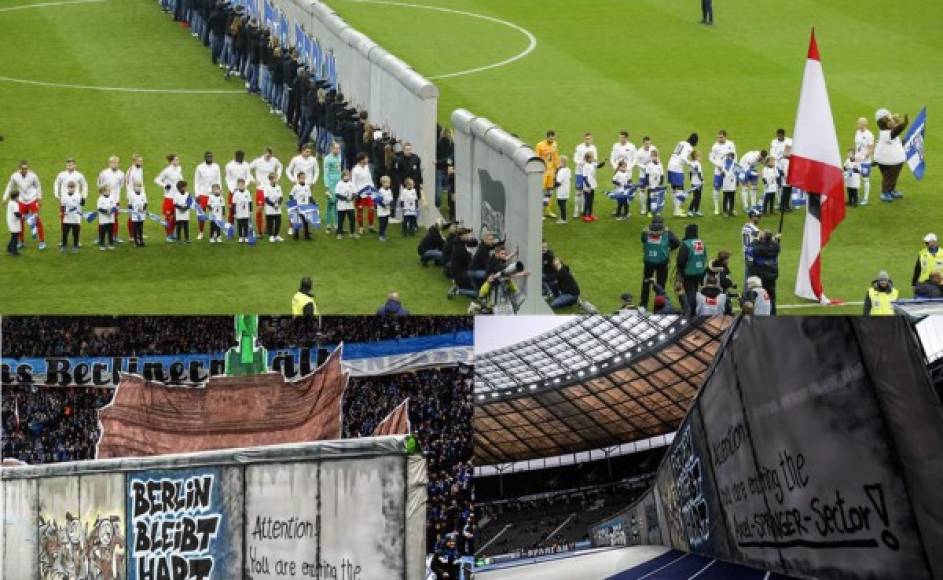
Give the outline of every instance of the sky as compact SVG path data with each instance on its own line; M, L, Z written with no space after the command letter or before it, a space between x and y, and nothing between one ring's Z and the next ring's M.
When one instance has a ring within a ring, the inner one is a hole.
M475 354L478 355L529 339L562 325L572 320L575 316L535 315L533 316L479 316L475 318Z

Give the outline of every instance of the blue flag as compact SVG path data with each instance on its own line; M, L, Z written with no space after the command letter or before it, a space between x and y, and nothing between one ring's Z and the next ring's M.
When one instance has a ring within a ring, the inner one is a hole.
M297 51L298 51L300 60L305 63L310 65L308 39L301 26L297 23L295 23L295 42Z
M925 142L926 120L926 107L923 107L909 128L904 141L904 146L907 163L917 180L921 180L925 172Z
M289 26L287 18L285 14L281 13L279 16L279 28L278 32L282 47L289 47Z
M160 224L162 226L166 227L167 223L166 222L161 215L157 214L153 212L148 212L146 216L149 220L153 221Z
M607 193L607 197L608 197L617 201L625 201L630 202L634 200L638 186L631 183L629 183L622 187Z
M263 5L263 22L264 26L270 29L274 35L277 33L278 23L276 19L276 12L268 0L264 0Z
M317 79L323 79L323 51L317 38L312 37L311 49L312 53L313 65Z
M660 213L664 208L665 202L666 188L663 186L650 189L648 193L648 201L649 211L656 213Z
M331 87L336 88L338 86L337 82L336 59L333 50L330 50L327 57L327 65L326 78L330 84Z
M29 213L25 221L29 227L31 232L31 236L34 240L38 234L37 218L37 214L33 213Z
M257 0L245 0L245 4L248 12L251 17L258 19L259 13L258 4Z

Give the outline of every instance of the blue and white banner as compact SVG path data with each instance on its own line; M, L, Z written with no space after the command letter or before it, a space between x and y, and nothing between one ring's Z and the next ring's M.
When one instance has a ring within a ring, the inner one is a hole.
M289 38L290 34L288 19L284 13L280 13L279 18L279 24L278 33L280 41L282 47L289 47Z
M650 212L659 213L663 211L665 204L666 188L662 186L660 187L650 189L648 193L648 207Z
M317 39L309 36L307 40L308 42L308 51L309 65L316 79L320 79L323 78L321 67L321 49Z
M121 373L141 375L146 379L171 384L201 384L210 377L225 374L225 352L197 354L132 356L4 358L0 370L2 385L26 385L114 387L119 383ZM473 364L473 340L471 330L446 334L380 341L347 344L343 345L342 364L353 376L381 375L456 364ZM268 351L269 368L282 373L289 379L297 378L315 370L318 352L310 348L293 347ZM337 344L325 344L320 347L331 352L337 348Z
M299 57L301 61L310 66L311 63L310 54L309 40L302 27L296 22L294 26L295 32L295 46L299 54Z
M277 34L278 23L277 18L277 12L268 0L263 0L263 7L262 22L264 26L270 29L273 34Z
M636 191L638 186L630 183L613 191L607 192L607 197L608 197L617 201L625 201L630 202L634 200Z
M904 147L908 165L917 180L921 180L925 173L925 144L926 122L926 107L923 107L909 128L904 140Z
M333 49L328 51L326 63L327 70L325 75L327 80L332 88L337 88L338 85L337 80L336 61Z

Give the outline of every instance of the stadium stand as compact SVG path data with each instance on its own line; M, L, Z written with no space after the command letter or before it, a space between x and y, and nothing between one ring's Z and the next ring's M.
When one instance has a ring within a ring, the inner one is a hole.
M609 513L617 511L631 504L654 480L654 472L664 452L664 448L657 448L629 455L541 470L538 478L531 472L512 473L506 476L476 477L476 488L481 524L479 532L481 548L477 556L484 557L518 551L524 552L570 545L586 540L588 527Z
M345 439L370 436L380 421L407 398L412 435L416 437L428 467L428 548L430 553L447 533L460 536L459 548L468 555L473 551L475 530L472 476L472 434L471 429L473 377L468 367L452 366L388 375L350 378L343 404L343 432ZM232 342L233 321L231 317L127 318L16 318L3 318L4 356L44 353L67 357L102 352L121 355L126 347L136 353L169 354L159 349L167 345L171 352L195 352L204 347L225 348ZM37 464L94 459L99 435L98 410L112 401L112 388L54 387L37 385L4 385L2 403L2 458ZM358 342L468 330L472 319L449 317L386 319L339 317L322 319L321 330L331 341ZM303 343L311 335L309 326L294 324L290 318L264 317L260 322L260 343L279 347ZM163 338L148 342L137 338L143 328L155 328ZM35 334L38 338L24 351L17 338ZM181 329L182 339L174 338L174 328Z
M146 316L142 317L94 317L28 317L4 318L2 325L3 338L2 355L8 357L91 356L206 353L223 351L235 345L233 319L229 316L173 317ZM472 329L472 319L467 317L350 317L330 316L319 320L284 317L260 317L259 341L267 350L312 343L319 337L322 344L336 344L340 342L365 342L431 334L438 334Z
M481 514L478 558L552 553L588 543L588 528L604 517L627 507L653 482L655 469L701 383L731 319L722 317L689 319L679 316L653 317L637 311L625 311L611 317L580 317L543 335L476 357L475 375L476 493Z

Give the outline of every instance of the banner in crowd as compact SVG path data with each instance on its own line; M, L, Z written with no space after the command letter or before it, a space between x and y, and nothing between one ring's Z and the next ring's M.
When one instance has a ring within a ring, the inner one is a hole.
M932 548L942 532L937 515L943 512L943 498L929 481L939 478L939 467L922 460L943 447L943 430L934 414L920 411L935 399L925 371L920 372L919 346L903 319L881 321L835 318L799 319L744 319L735 327L731 340L721 353L658 470L655 488L659 524L667 543L677 549L800 577L824 577L838 569L849 577L878 580L939 578L943 568L943 557Z
M41 384L56 386L116 386L119 381L119 373L135 374L154 381L176 384L197 384L206 381L210 376L223 375L225 371L225 352L202 354L123 356L19 358L4 358L0 370L3 385L18 385ZM473 339L471 330L447 334L371 342L344 344L342 365L353 376L381 375L433 367L473 363ZM282 372L287 379L297 378L312 372L317 365L318 352L311 348L292 347L285 349L274 349L268 352L269 369ZM320 346L329 353L338 345L331 344Z

